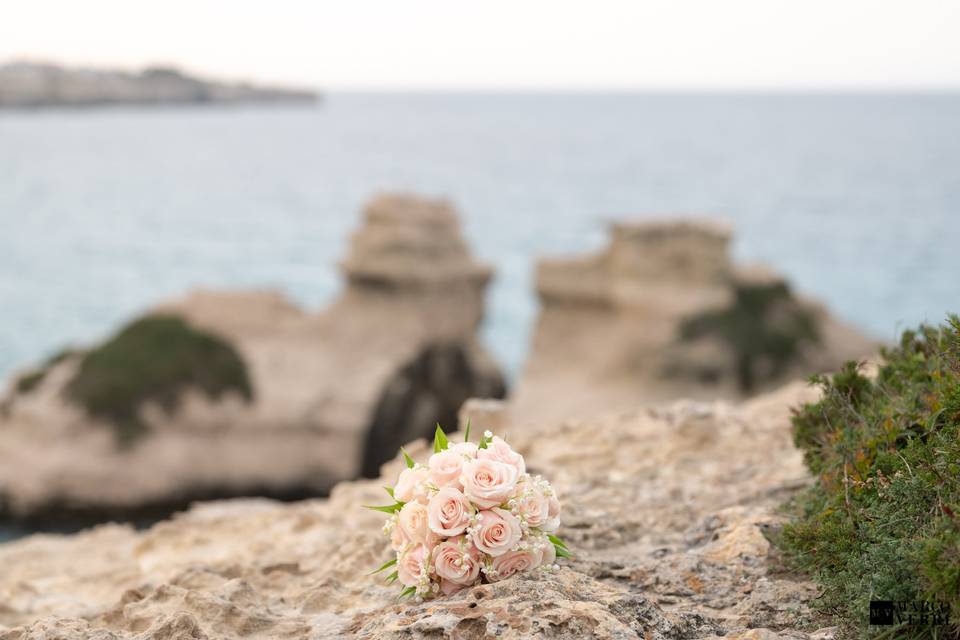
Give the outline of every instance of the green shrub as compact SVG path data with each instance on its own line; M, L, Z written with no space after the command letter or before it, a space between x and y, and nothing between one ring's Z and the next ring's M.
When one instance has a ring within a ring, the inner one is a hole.
M46 368L39 368L27 372L21 375L16 379L15 386L17 393L22 394L26 394L32 391L43 381L48 371Z
M71 356L77 355L81 352L71 349L62 349L46 360L40 367L26 372L18 377L14 385L17 393L22 394L27 394L34 390L45 378L50 369L57 364Z
M936 600L950 605L954 625L960 615L960 318L952 317L948 325L905 332L898 347L883 351L883 362L875 379L867 378L853 362L832 377L816 376L812 379L824 389L821 401L798 408L793 418L795 442L805 453L805 461L819 481L795 501L800 517L785 529L782 543L795 566L814 575L824 590L818 605L838 618L848 633L869 636L869 600ZM911 627L896 630L898 637L930 636L936 629L942 638L960 632L957 628Z
M760 366L766 364L771 376L781 375L786 368L799 359L804 343L819 343L819 332L813 314L802 306L793 296L787 284L781 281L768 282L738 282L733 285L733 301L728 307L707 312L687 318L680 325L680 340L693 340L708 336L714 336L725 342L734 355L738 385L745 394L755 391Z
M147 402L156 402L169 412L176 408L181 392L189 388L198 389L214 400L227 391L234 391L249 401L253 394L245 366L240 356L227 341L213 334L190 327L183 319L172 315L152 315L137 320L123 329L109 341L85 355L75 375L64 390L68 398L84 407L90 415L107 420L114 425L118 443L128 444L144 433L146 428L139 416L140 407Z

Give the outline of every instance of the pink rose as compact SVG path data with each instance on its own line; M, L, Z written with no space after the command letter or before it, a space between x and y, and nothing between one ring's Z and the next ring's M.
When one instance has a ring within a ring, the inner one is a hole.
M471 533L471 537L475 546L481 551L495 557L509 552L521 540L522 532L519 520L508 511L496 508L479 512L476 523Z
M460 591L465 588L465 585L458 584L446 579L441 579L440 589L443 594L447 596L452 595Z
M520 514L530 527L540 527L548 521L549 517L549 500L538 490L533 490L518 500L517 508Z
M560 524L560 518L559 518L561 507L559 501L554 494L548 498L548 516L546 521L540 527L544 532L553 533L558 529Z
M512 466L516 468L518 477L525 473L525 464L523 456L515 451L502 439L498 436L494 436L486 448L478 450L477 455L478 459L491 460L503 463Z
M398 579L402 584L408 587L417 586L421 575L426 567L426 562L429 554L426 546L422 544L418 544L401 555L397 565Z
M430 474L430 480L438 487L452 486L458 488L460 487L459 479L464 461L464 457L455 451L449 449L432 455L428 463Z
M540 565L541 555L542 554L528 550L520 550L507 553L495 558L492 563L492 577L490 573L486 574L491 581L499 581L510 577L516 573L530 570Z
M465 495L457 489L452 487L443 487L430 500L427 508L429 529L438 535L448 537L462 534L467 527L473 510Z
M516 487L518 476L517 467L494 460L478 459L465 462L461 476L461 482L464 488L465 495L470 498L472 502L482 508L488 508L500 505L508 500Z
M435 547L432 554L435 572L440 578L458 585L471 585L477 580L481 567L480 554L470 541L461 535L441 543Z
M545 544L542 548L542 555L540 563L541 566L548 565L552 565L556 559L556 548L550 540L544 537Z
M409 544L410 540L404 531L402 525L401 527L398 521L393 527L391 534L391 548L395 551L401 551Z
M417 502L408 502L401 508L398 518L398 527L402 529L407 539L415 543L427 543L431 533L429 523L428 510L426 506Z
M410 502L422 495L420 484L427 480L429 475L429 470L422 467L416 467L412 468L407 468L402 471L395 487L393 495L395 499L401 502Z
M477 458L478 447L477 443L467 442L460 443L450 444L448 451L453 451L463 456L470 458Z
M560 513L561 507L560 503L555 494L550 496L548 501L549 509L548 516L552 518L558 517Z

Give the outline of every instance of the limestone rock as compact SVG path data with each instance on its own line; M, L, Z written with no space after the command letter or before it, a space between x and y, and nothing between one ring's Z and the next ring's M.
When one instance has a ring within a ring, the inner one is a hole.
M103 515L174 506L193 499L238 495L312 496L327 491L335 482L365 472L370 475L405 442L432 433L435 422L455 426L459 407L469 397L503 397L504 379L475 336L483 313L483 295L492 270L472 258L459 230L456 215L448 203L402 195L383 195L371 201L343 265L347 288L329 308L317 314L299 309L277 293L196 291L181 300L161 304L153 311L177 314L192 325L226 337L244 359L255 394L251 405L232 395L215 402L188 390L173 414L151 404L142 408L141 419L149 425L149 434L129 449L118 449L109 425L94 420L63 398L63 388L78 367L79 355L57 362L34 390L10 395L0 419L0 509L18 518L52 510Z
M548 425L508 422L510 440L526 457L529 469L551 479L563 503L561 534L577 555L558 571L466 589L454 596L421 603L396 602L397 587L387 588L366 573L390 556L381 530L383 515L359 507L384 499L383 485L394 481L403 464L398 458L383 466L383 478L340 483L328 499L281 505L264 499L207 503L142 532L112 524L71 536L40 535L0 546L0 626L1 640L32 638L425 638L719 638L806 638L824 625L807 605L817 595L814 586L781 572L762 532L781 521L775 508L793 491L809 482L799 452L790 444L789 406L815 398L815 390L796 384L741 406L686 401L655 409L640 409ZM410 455L424 461L430 452L423 441L411 444Z
M395 289L423 287L441 281L451 288L465 287L482 290L492 275L492 268L473 260L461 235L457 215L449 203L442 200L426 200L410 195L396 194L376 197L367 205L364 224L352 238L350 255L342 262L342 269L351 283L374 283L386 288Z
M514 410L519 417L551 420L678 398L711 399L738 399L747 396L737 384L737 354L720 339L682 340L680 331L686 319L733 304L736 287L765 283L771 287L785 282L767 269L734 265L728 254L730 230L711 220L672 219L614 223L609 246L599 253L581 257L544 259L539 262L536 279L541 309L534 331L531 352L514 394ZM806 298L797 300L797 307L812 318L819 334L819 344L803 346L793 366L759 375L761 392L810 373L837 369L844 361L874 355L878 345L831 316L823 306Z
M472 434L479 434L489 430L502 434L508 430L512 421L509 402L503 400L483 399L473 398L464 403L459 412L458 422L461 432L469 426Z

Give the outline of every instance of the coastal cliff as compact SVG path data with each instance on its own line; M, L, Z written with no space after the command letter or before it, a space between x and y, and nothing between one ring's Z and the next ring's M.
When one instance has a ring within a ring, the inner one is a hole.
M447 202L385 194L370 201L342 266L346 287L329 308L318 313L303 311L277 293L196 291L182 299L161 304L102 345L54 358L45 368L23 374L7 393L0 418L0 510L15 519L48 515L98 518L176 508L192 500L244 495L296 497L324 494L336 481L371 474L404 443L432 433L435 423L455 424L458 407L470 396L501 398L506 393L503 377L476 337L484 307L484 292L493 271L473 258L461 236L455 212Z
M421 604L396 602L396 591L367 573L388 558L388 542L381 533L382 515L359 507L382 498L382 486L400 471L402 460L388 462L380 479L341 483L328 499L289 504L255 500L207 503L140 533L127 526L107 525L73 536L41 535L0 546L0 639L79 638L119 639L312 637L319 638L502 637L691 639L696 638L825 640L834 636L809 606L818 593L813 585L784 571L768 538L785 521L776 506L809 481L800 452L791 444L790 407L816 398L816 391L799 382L742 405L680 401L659 409L642 408L579 420L538 425L515 422L490 402L465 411L476 428L507 428L512 445L525 455L529 469L550 478L563 503L561 534L577 556L543 577L517 577ZM410 444L410 455L422 459L429 453L422 441Z
M607 410L677 399L742 399L812 373L835 370L846 361L875 355L879 345L831 315L822 304L793 293L786 280L763 267L735 265L729 257L730 229L712 220L669 219L613 223L608 247L594 255L541 259L537 265L536 283L541 309L533 333L531 351L514 395L514 408L519 417L561 419Z
M0 66L0 108L28 108L58 106L79 107L117 104L123 105L197 104L316 102L320 96L312 90L257 86L246 83L225 83L192 76L172 67L149 67L137 72L104 69L70 68L49 64L17 62Z
M790 415L821 392L795 379L875 352L877 346L765 268L734 265L728 255L729 231L715 222L682 220L615 224L609 248L592 256L540 261L536 278L542 308L527 366L508 401L503 377L477 337L492 269L473 257L448 202L392 193L371 199L340 267L345 288L328 308L315 313L298 308L276 292L197 292L153 307L98 346L61 353L15 379L0 405L0 507L7 517L35 522L41 516L107 518L187 509L140 532L130 525L105 524L71 535L38 534L0 547L0 640L330 637L579 638L830 640L837 634L815 605L818 587L788 570L775 543L788 519L781 505L813 482L792 439ZM557 571L478 586L427 603L403 602L367 572L389 558L382 515L360 508L378 501L403 464L393 456L401 444L418 460L430 455L424 440L437 422L505 434L533 472L550 478L563 503L561 534L575 554ZM310 497L330 495L291 503L228 496Z

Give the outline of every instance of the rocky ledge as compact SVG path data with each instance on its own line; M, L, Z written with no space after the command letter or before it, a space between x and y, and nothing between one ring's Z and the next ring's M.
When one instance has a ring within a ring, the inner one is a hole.
M367 573L388 558L388 545L381 532L382 515L359 507L382 499L382 486L401 469L399 459L384 465L384 478L341 483L328 499L289 504L259 500L207 503L140 533L126 526L107 525L73 536L38 535L0 547L0 639L81 638L409 638L413 637L588 638L826 638L832 635L807 607L816 592L813 586L782 571L767 536L781 525L776 506L809 480L790 436L789 407L811 399L816 392L798 383L740 405L683 401L661 409L641 409L584 420L539 425L516 423L498 404L467 405L464 410L476 427L506 429L510 442L526 456L530 470L550 478L564 503L562 534L577 554L558 571L539 578L515 578L421 604L396 602L397 589L383 586ZM425 444L415 444L410 453L426 458Z

